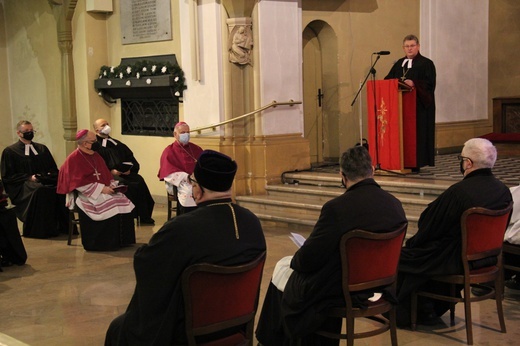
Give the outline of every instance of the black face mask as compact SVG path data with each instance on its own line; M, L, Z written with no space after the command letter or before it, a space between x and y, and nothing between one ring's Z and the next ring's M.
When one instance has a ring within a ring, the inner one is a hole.
M34 137L34 133L33 131L30 131L22 133L23 138L26 140L31 141Z
M93 143L92 142L91 149L91 150L96 151L97 151L101 148L101 144L97 141Z
M460 169L461 174L464 175L465 171L465 169L463 167L463 163L464 159L461 159L459 163Z

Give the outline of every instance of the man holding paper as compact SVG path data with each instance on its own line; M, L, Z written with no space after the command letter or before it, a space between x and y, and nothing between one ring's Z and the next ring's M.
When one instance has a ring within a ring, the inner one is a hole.
M344 194L331 200L324 204L319 218L311 234L294 256L283 258L276 266L265 299L256 332L257 339L263 345L275 346L280 345L317 345L338 344L338 341L319 337L312 333L325 325L333 331L341 329L341 320L328 320L320 313L332 304L340 306L344 303L341 279L341 262L339 248L340 239L347 232L357 229L375 232L389 232L395 230L407 220L400 201L382 189L373 178L373 170L371 157L364 146L356 146L343 153L340 162L340 172L342 180L347 189ZM361 302L371 297L372 293L361 296L357 294L354 300Z
M119 181L119 184L129 186L125 194L137 208L133 211L138 216L140 224L148 224L153 225L155 221L151 218L154 206L154 201L147 185L142 176L138 174L140 166L133 153L130 148L120 141L110 137L111 128L105 119L99 118L93 124L96 135L97 143L92 144L98 148L98 153L103 157L115 180Z

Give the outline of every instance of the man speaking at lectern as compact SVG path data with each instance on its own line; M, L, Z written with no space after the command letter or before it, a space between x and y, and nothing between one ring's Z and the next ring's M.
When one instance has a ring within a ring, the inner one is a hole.
M419 51L420 47L418 38L414 35L407 35L403 41L403 48L405 56L395 62L385 79L393 79L397 78L416 90L416 150L417 156L416 167L405 167L410 169L415 172L419 172L419 168L427 165L434 166L435 130L435 99L434 94L436 83L436 70L433 61L421 55Z

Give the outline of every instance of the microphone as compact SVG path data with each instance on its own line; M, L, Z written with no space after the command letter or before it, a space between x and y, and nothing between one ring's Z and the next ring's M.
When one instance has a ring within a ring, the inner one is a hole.
M377 52L372 53L374 54L381 55L390 55L390 51L381 51Z

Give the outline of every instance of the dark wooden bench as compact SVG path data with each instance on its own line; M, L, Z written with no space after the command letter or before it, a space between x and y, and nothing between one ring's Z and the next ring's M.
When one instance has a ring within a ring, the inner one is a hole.
M506 242L504 242L503 245L503 250L502 248L503 253L511 254L516 255L520 255L520 245L517 245ZM504 269L506 269L520 273L520 267L518 266L513 265L509 264L504 264Z

